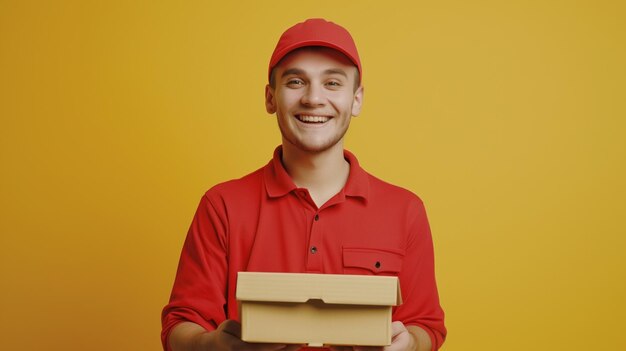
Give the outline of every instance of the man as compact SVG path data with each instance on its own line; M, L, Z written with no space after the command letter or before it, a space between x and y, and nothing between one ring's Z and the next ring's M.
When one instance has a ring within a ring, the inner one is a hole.
M164 309L162 339L166 350L256 351L295 350L302 345L252 344L241 341L235 296L237 271L248 271L388 275L399 276L404 303L393 310L393 342L384 351L412 351L435 350L441 346L446 334L434 276L432 240L424 208L420 199L408 191L386 183L366 173L353 155L343 149L343 140L352 116L359 115L363 101L362 70L356 47L351 36L344 28L322 19L311 19L291 27L282 35L270 60L269 81L265 93L266 111L276 115L283 140L268 165L240 179L222 183L209 190L201 200L184 245L170 302Z

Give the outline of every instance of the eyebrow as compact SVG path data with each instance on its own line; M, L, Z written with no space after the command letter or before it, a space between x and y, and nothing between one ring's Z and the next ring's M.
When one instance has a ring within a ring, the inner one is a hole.
M286 69L282 74L281 77L282 78L289 75L300 75L304 74L304 70L296 68Z
M338 74L343 76L347 78L348 77L346 72L344 70L340 69L329 69L324 71L325 74Z
M282 74L281 77L282 78L289 75L304 75L305 71L301 69L297 68L286 69ZM347 78L347 74L344 70L340 69L328 69L323 72L323 73L327 75L334 74L338 74L343 76Z

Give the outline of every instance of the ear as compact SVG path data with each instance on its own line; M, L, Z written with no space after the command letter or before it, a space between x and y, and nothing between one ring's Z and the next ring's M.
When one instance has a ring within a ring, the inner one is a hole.
M361 84L354 94L351 115L355 117L359 115L360 114L363 101L364 93L364 88Z
M276 111L276 104L274 94L274 90L268 83L265 88L265 101L266 111L270 114L274 114Z

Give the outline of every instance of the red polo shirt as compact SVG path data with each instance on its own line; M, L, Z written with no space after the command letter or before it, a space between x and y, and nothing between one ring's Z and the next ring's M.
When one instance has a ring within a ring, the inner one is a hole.
M297 187L282 166L280 146L274 153L273 159L264 167L240 179L229 181L215 186L202 197L184 244L169 304L164 308L162 316L162 340L166 349L168 334L177 323L184 321L194 322L212 331L225 319L239 319L235 295L237 271L275 272L299 272L343 274L392 275L399 277L404 304L394 308L392 320L422 327L430 334L434 351L441 346L446 334L443 311L440 307L434 273L434 261L431 235L423 203L417 196L406 190L381 181L363 170L354 155L345 150L345 158L350 164L350 175L344 188L318 209L306 189Z

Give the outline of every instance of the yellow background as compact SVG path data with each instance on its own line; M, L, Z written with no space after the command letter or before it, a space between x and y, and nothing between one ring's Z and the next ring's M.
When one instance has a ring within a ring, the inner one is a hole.
M167 301L184 237L201 194L213 184L251 172L266 163L280 138L273 118L264 112L263 97L267 61L282 30L308 17L325 17L346 26L356 39L362 57L366 90L364 112L353 123L346 143L369 172L419 193L427 205L436 247L438 283L450 334L443 350L626 350L626 226L624 222L626 187L626 7L623 1L232 1L0 1L0 192L0 342L2 350L159 350L160 310Z

